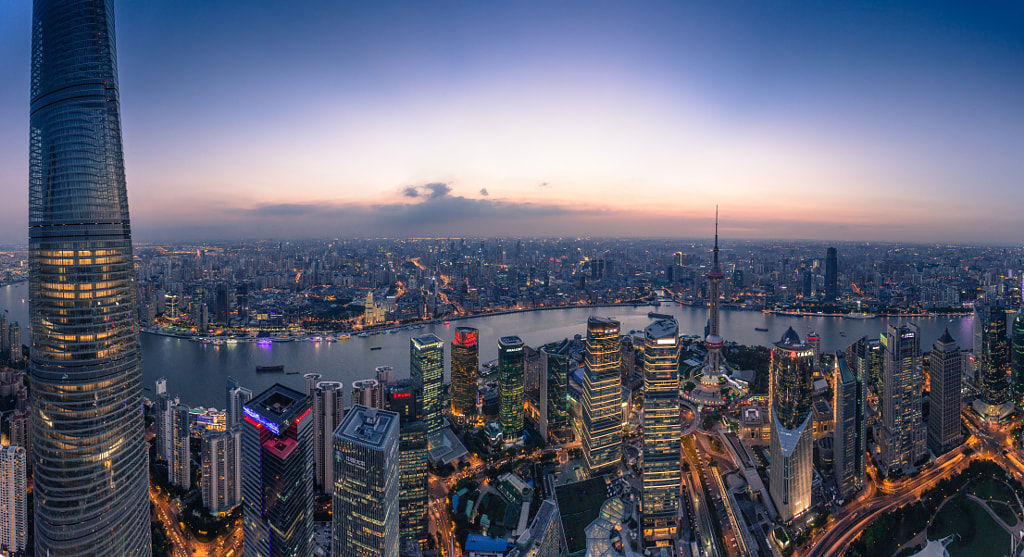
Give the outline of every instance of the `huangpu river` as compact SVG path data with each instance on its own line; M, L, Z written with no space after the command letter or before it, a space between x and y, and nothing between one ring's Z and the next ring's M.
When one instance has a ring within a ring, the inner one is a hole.
M409 339L415 335L434 333L449 344L457 326L465 325L480 329L480 363L497 358L497 341L500 336L519 335L527 345L535 347L547 342L585 333L587 318L592 315L608 316L620 320L623 332L641 330L653 321L647 315L649 311L676 316L683 335L703 335L708 313L705 309L664 303L659 307L613 307L556 309L484 316L425 325L421 328L348 339L334 343L299 341L264 346L253 343L215 345L145 333L141 335L144 385L151 390L157 378L167 377L169 392L180 395L183 403L193 406L224 408L226 379L231 375L257 393L277 382L303 391L302 373L321 373L325 380L341 381L348 387L353 381L373 377L375 366L393 365L396 378L407 377L409 368ZM897 322L898 318L852 319L833 317L801 317L772 315L754 311L722 310L720 318L722 336L727 340L749 345L768 345L779 340L790 325L801 335L814 331L820 336L822 351L842 350L861 336L878 336L889 322ZM922 350L928 350L947 326L962 349L972 348L972 316L903 318L921 327ZM0 310L7 310L9 319L23 325L23 341L28 344L28 293L27 282L0 288ZM264 365L283 365L285 373L256 373L255 368Z

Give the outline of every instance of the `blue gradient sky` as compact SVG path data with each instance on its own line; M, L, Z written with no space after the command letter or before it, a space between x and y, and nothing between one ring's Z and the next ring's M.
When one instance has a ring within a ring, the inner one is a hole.
M122 114L130 200L136 239L263 237L477 235L563 235L706 236L714 204L722 204L723 233L735 237L1022 243L1024 221L1024 3L987 3L982 7L942 2L455 2L146 2L116 2ZM23 241L26 236L30 2L11 0L0 4L0 241Z

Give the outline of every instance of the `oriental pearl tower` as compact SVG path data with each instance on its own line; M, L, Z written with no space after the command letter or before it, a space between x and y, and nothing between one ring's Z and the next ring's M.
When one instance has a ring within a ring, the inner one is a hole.
M713 255L713 266L706 276L709 282L709 317L705 340L707 355L696 383L691 390L683 392L684 398L695 405L699 408L727 406L729 398L728 393L742 393L746 391L746 386L735 381L729 376L722 355L725 340L720 336L719 321L719 307L720 285L724 275L719 265L718 228L718 210L716 206L714 247L712 251Z
M708 351L704 373L704 377L717 385L723 372L722 368L721 353L725 340L719 335L719 312L720 282L725 277L720 268L718 258L719 253L718 240L718 209L716 206L715 235L713 251L713 266L706 276L709 281L709 314L708 333L705 339L705 346Z

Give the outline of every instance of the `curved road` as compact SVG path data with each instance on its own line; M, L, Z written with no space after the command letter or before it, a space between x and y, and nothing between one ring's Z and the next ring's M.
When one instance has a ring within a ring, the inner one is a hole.
M922 493L933 487L938 481L961 470L977 456L965 457L963 451L966 447L961 448L944 456L939 464L915 477L903 481L892 487L892 494L875 497L865 504L860 497L849 504L847 514L838 519L833 526L813 540L808 551L798 550L794 554L798 556L813 557L839 557L846 548L848 544L880 515L901 506L919 499Z

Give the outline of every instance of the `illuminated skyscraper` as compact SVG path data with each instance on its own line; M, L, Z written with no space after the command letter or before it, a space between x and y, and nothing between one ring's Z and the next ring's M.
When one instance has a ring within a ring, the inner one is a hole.
M524 343L518 336L506 336L499 339L498 350L499 382L499 421L502 427L504 438L507 442L518 439L522 435L524 420L524 406L525 402L524 385L525 378Z
M1009 402L1009 390L1008 375L1010 371L1010 345L1006 328L1006 309L999 304L985 304L975 308L975 326L980 334L975 335L981 342L975 346L975 355L979 358L981 399L986 406L985 414L996 417L1001 417L1004 405ZM1007 414L1010 409L1006 408Z
M947 328L932 347L929 363L929 398L930 408L927 433L928 446L937 456L960 445L962 441L961 426L961 408L962 364L960 350Z
M344 391L342 382L328 381L318 381L307 394L311 397L311 404L313 411L313 435L315 484L318 490L327 493L331 493L333 488L333 433L344 417ZM308 374L315 375L319 378L319 374Z
M1011 385L1011 394L1013 403L1019 408L1024 408L1024 308L1017 315L1012 324Z
M677 322L673 319L656 321L644 330L644 400L643 423L642 518L642 538L645 547L670 544L677 534L681 473L681 427L679 401L679 357L680 351Z
M837 251L835 247L829 247L826 252L825 271L825 290L824 301L827 303L834 303L838 296L838 264Z
M926 454L926 434L922 420L923 368L918 325L912 324L895 326L889 323L884 338L884 372L882 401L882 423L880 444L882 451L883 470L887 473L906 470Z
M428 526L428 440L425 425L419 418L414 399L410 380L391 383L387 390L387 409L398 414L400 419L399 444L399 499L400 521L399 535L402 545L410 541L426 539L429 535Z
M479 333L478 329L467 327L458 327L451 343L451 397L452 413L457 416L470 417L476 415L476 407L478 387L479 345L478 339Z
M244 557L297 557L313 555L313 514L314 494L313 423L308 417L312 410L309 396L276 383L244 406L242 440Z
M38 0L33 3L29 183L29 295L32 339L30 367L34 439L35 554L42 556L134 556L151 554L147 447L145 442L136 294L120 125L113 3L88 0Z
M18 554L26 549L28 532L27 511L27 466L25 449L17 445L9 445L0 449L0 550L7 554Z
M334 461L336 480L333 499L333 555L349 557L399 557L399 417L397 413L354 405L334 434L333 441L336 455Z
M242 472L241 425L224 431L207 430L203 435L201 492L204 507L213 515L229 512L242 502Z
M541 380L540 399L540 411L541 421L540 434L543 439L548 440L549 430L564 428L568 422L568 379L569 359L571 344L569 339L558 342L553 342L543 346L540 350L543 368Z
M592 476L610 472L621 459L622 423L619 333L620 323L610 318L589 317L587 327L584 382L582 386L582 446L586 471Z
M844 357L844 353L838 352L834 363L833 376L834 393L833 402L834 421L833 468L835 481L841 498L848 498L858 490L862 484L862 478L859 474L858 452L863 451L862 441L859 436L864 410L860 403L860 382Z
M171 441L171 457L168 462L168 482L188 491L191 487L190 414L188 406L181 404L175 404L172 410L172 417L173 423Z
M399 479L400 538L403 543L412 540L425 540L429 535L428 504L428 441L425 426L422 421L401 421L399 436Z
M779 342L772 347L770 401L771 414L770 435L770 494L782 520L787 523L810 509L812 494L813 419L811 409L813 362L813 349L790 327Z
M414 337L410 341L410 376L415 385L418 405L422 418L427 428L428 436L434 434L443 428L443 415L441 399L443 391L444 367L444 342L438 337L432 333Z

